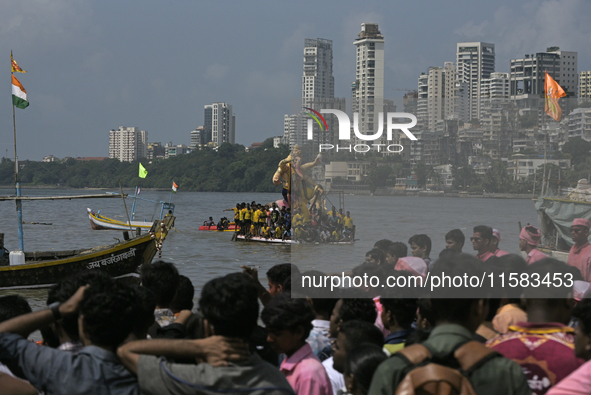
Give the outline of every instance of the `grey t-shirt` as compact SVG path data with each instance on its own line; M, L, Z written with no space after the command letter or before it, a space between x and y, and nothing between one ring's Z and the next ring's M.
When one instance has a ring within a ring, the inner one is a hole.
M176 364L154 356L140 355L138 363L138 380L142 394L151 395L172 394L176 395L199 394L230 393L234 391L251 395L293 395L294 391L283 374L275 367L261 359L256 353L244 360L221 367L214 367L206 363L194 364ZM246 388L252 390L246 392Z

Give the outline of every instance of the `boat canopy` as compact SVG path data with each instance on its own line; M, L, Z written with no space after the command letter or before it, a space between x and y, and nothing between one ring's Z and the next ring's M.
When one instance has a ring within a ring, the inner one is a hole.
M574 244L571 238L571 230L572 223L575 218L583 218L591 220L591 203L587 202L556 198L540 198L535 202L535 207L539 214L542 231L545 239L543 244L552 244L556 243L556 234L563 240L558 240L557 247L561 249L568 249Z

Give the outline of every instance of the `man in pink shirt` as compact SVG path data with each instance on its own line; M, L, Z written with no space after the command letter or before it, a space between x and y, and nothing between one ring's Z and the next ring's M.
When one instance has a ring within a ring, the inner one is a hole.
M589 230L591 226L591 224L589 220L582 218L576 218L573 222L571 230L571 238L575 244L571 247L568 258L568 264L579 269L585 281L591 282L591 246L588 241Z
M491 227L483 225L478 226L474 227L473 232L474 232L473 237L470 238L474 250L478 251L476 258L484 262L494 255L489 249L490 249L491 240L493 236L493 231Z
M496 229L493 229L493 236L491 240L490 246L490 250L494 256L500 257L506 255L510 254L509 253L505 251L499 249L498 246L501 240L500 236L500 232Z
M546 255L537 249L537 246L540 242L542 236L540 231L535 226L528 225L521 230L520 237L519 245L520 251L524 251L527 255L526 262L529 265L533 263L542 259L547 258L547 255Z
M261 317L268 331L267 341L276 352L286 354L286 357L281 364L280 369L283 373L297 395L333 395L330 380L322 364L306 341L312 327L312 321L315 317L312 307L305 299L293 299L282 294L272 299L262 312Z

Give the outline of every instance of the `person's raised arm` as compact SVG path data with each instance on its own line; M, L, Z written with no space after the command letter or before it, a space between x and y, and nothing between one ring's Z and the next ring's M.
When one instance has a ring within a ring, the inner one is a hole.
M243 273L246 274L253 279L254 282L257 289L258 296L263 306L266 306L272 298L271 294L268 291L261 283L258 277L258 268L254 267L242 265Z
M79 288L73 296L65 302L59 305L56 312L49 308L15 317L6 321L0 323L0 333L8 332L20 335L25 338L29 336L33 332L59 319L64 316L77 313L80 302L83 297L87 285Z
M243 359L249 355L249 348L247 343L239 339L232 339L219 336L212 336L204 339L188 340L154 339L152 340L140 340L127 343L117 349L117 354L124 365L133 373L137 375L139 356L144 355L164 356L169 358L188 359L202 358L208 363L214 366L226 366L228 361L233 361Z

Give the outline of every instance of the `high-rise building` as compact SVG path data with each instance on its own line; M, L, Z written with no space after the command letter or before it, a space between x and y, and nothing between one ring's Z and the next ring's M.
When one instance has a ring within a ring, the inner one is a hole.
M356 49L356 79L352 86L352 110L359 113L358 118L359 130L361 134L371 134L377 130L379 124L378 113L384 111L384 37L380 32L376 23L361 23L361 31L354 42ZM381 136L385 140L385 132Z
M329 128L324 126L320 127L316 122L312 122L312 141L308 140L307 136L308 124L312 119L309 115L310 111L301 107L310 108L319 112L323 109L333 109L345 111L345 98L334 98L334 78L332 74L332 40L318 38L314 39L306 38L304 44L303 70L302 83L302 101L292 108L292 115L284 115L284 135L283 140L292 147L297 144L303 149L305 144L311 152L318 152L319 144L334 144L335 135L337 139L338 124L335 116L328 114L323 115Z
M445 119L454 119L458 117L455 111L456 80L457 76L456 70L453 62L445 62L443 68L439 67L430 67L427 73L422 73L418 81L418 106L417 111L418 127L424 129L434 131L441 122Z
M522 113L527 111L541 114L540 109L545 90L545 71L565 90L569 97L576 97L578 83L577 60L578 56L577 52L567 51L562 51L557 47L549 47L546 51L533 54L526 54L523 58L510 60L510 96ZM568 111L569 106L562 109Z
M217 146L227 142L233 144L235 143L235 117L232 111L232 106L226 103L219 102L208 105L204 105L204 128L210 130L211 130L211 141Z
M310 102L317 99L326 98L334 98L334 79L332 71L333 61L332 40L318 38L314 39L306 38L304 45L303 72L302 83L302 101L303 107L310 107Z
M579 74L579 94L578 96L581 101L591 101L591 71L581 71Z
M495 71L495 44L479 42L465 42L457 44L456 60L457 74L457 81L461 83L465 83L468 90L469 98L469 119L479 119L481 79L490 78L490 74Z
M206 129L203 125L198 127L190 133L190 148L193 149L200 147L198 146L203 146L211 142L211 129Z
M123 162L130 162L147 157L147 146L148 132L140 130L136 127L126 127L120 126L118 130L111 130L109 134L109 158L116 158Z

